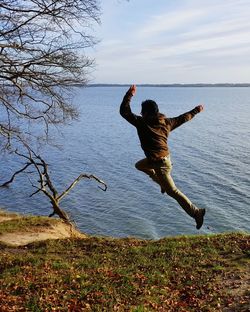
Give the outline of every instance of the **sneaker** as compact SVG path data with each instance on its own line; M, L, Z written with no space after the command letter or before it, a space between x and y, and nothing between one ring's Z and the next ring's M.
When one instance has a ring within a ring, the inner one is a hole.
M206 212L204 208L202 208L198 210L196 215L195 218L196 224L196 228L199 229L202 227L205 213Z

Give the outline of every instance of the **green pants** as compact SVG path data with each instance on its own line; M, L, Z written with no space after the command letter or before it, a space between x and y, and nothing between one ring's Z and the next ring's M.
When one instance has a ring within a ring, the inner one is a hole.
M151 161L146 158L139 161L135 164L136 169L142 171L148 175L152 180L159 184L163 193L166 192L170 196L176 200L179 204L191 217L195 217L197 212L198 208L193 205L186 195L185 195L176 187L171 175L172 166L170 156L168 156L158 161Z

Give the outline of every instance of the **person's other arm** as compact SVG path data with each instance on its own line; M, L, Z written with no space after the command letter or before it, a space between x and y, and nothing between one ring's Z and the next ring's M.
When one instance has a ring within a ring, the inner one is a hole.
M191 120L195 115L203 111L204 110L204 106L203 105L199 105L192 109L192 110L181 115L177 117L171 118L169 118L170 126L171 124L171 130L173 130L181 125L186 122Z
M135 126L137 122L138 116L132 113L130 105L131 99L135 94L136 92L136 85L131 85L129 89L126 93L120 106L120 112L121 116L127 120L130 123Z

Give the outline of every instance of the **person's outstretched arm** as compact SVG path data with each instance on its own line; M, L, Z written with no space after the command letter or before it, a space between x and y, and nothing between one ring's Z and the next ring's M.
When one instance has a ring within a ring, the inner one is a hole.
M173 130L181 125L186 122L190 120L197 114L203 111L204 110L204 106L203 105L199 105L192 109L192 110L181 115L177 117L171 118L169 118L169 121L171 126L171 130Z
M131 85L127 92L126 93L120 106L120 112L121 116L127 120L130 123L135 126L136 126L137 120L139 116L136 115L132 113L130 106L130 102L132 97L135 95L136 91L136 85Z

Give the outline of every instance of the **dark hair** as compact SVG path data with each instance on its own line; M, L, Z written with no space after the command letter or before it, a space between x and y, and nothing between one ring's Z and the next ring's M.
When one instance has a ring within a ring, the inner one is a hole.
M159 109L157 103L155 101L151 100L146 100L142 102L141 107L142 107L141 111L142 115L146 113L150 115L157 115L159 113Z

